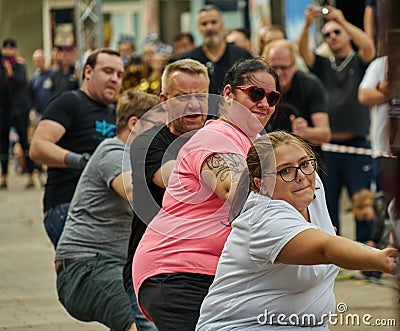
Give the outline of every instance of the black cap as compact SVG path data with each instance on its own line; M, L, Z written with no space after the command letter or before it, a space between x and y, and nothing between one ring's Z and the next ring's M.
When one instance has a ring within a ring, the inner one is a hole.
M16 40L11 38L6 38L8 39L4 39L2 45L3 48L8 46L9 47L17 48L17 44Z

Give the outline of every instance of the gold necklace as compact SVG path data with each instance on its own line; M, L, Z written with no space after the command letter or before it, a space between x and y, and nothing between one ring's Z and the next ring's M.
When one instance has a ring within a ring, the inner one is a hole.
M346 57L339 66L337 66L335 57L333 56L329 57L330 62L332 70L339 72L341 72L350 62L354 56L355 54L356 53L352 50Z

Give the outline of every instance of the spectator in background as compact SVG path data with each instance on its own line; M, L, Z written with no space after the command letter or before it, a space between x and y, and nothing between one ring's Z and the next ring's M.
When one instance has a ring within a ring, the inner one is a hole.
M174 37L173 44L174 54L175 56L179 56L183 53L191 50L195 48L195 43L193 35L191 33L185 32L187 33L179 33Z
M295 45L287 39L279 39L271 42L264 48L264 55L270 65L276 72L279 78L282 90L282 95L280 108L278 112L275 112L268 124L272 125L266 130L269 131L280 129L293 133L305 140L313 146L314 151L317 155L319 163L319 168L323 169L320 173L321 177L325 180L326 172L325 165L323 165L321 145L331 140L331 133L327 111L324 87L319 78L313 74L303 72L298 70L296 62L297 52Z
M223 88L223 82L225 74L233 65L238 59L248 59L253 57L249 52L242 48L226 42L225 38L224 25L222 18L222 14L218 7L211 5L207 5L198 11L198 28L204 42L199 46L190 51L183 53L179 58L191 58L197 60L208 68L208 72L210 79L209 93L219 95ZM216 110L213 106L209 111ZM171 61L178 59L174 58Z
M27 73L24 59L17 55L17 43L15 39L9 38L3 40L0 60L2 73L1 90L2 102L3 104L0 121L0 146L1 176L0 189L7 189L8 185L7 178L8 180L9 147L10 143L9 139L10 127L14 127L17 131L25 160L25 170L28 177L28 181L26 185L27 189L34 187L33 174L34 168L34 164L29 156L28 132L29 118L29 114L31 106L31 102L29 94L29 87L27 77Z
M159 38L157 34L153 33L148 36L144 39L143 44L141 56L141 61L143 65L144 74L144 78L150 76L151 72L151 65L153 56L155 49L155 48L160 42Z
M54 89L52 76L54 71L46 62L46 61L43 49L36 49L32 55L32 61L33 65L36 69L29 83L30 94L33 108L30 114L30 125L28 129L28 141L30 141L39 122L47 106L50 102L52 98ZM38 170L40 183L43 186L42 176L45 172L41 164L35 164L35 168Z
M300 35L299 44L300 54L311 71L317 75L323 82L327 97L327 107L332 134L331 143L338 145L355 147L370 148L370 144L367 138L369 130L369 116L367 107L360 104L357 98L358 86L362 79L369 63L375 57L375 50L372 40L359 28L347 21L341 11L331 6L326 6L329 11L324 17L328 21L322 28L322 33L327 44L333 53L333 57L326 58L315 54L313 50L309 48L309 27L323 15L320 8L310 4L305 11L305 23ZM334 225L340 234L339 209L339 200L344 184L350 196L365 188L370 188L371 182L371 159L369 155L361 155L328 151L323 153L327 168L327 176L326 187L328 208ZM353 49L351 41L359 48L357 54Z
M65 91L74 90L79 88L80 84L80 79L79 70L76 70L75 65L77 58L77 52L75 46L58 46L58 51L59 67L54 73L52 78L53 80L53 97L56 97Z
M141 60L140 57L132 57L129 64L126 68L124 74L121 91L124 91L131 88L135 88L139 90L138 87L142 80L146 77L145 75L146 73L144 65Z
M33 52L32 59L33 64L36 69L30 81L30 92L33 103L33 106L37 113L41 116L49 103L52 97L53 93L53 79L52 81L53 70L50 69L46 63L45 57L43 49L38 49Z
M121 35L118 40L118 52L119 52L124 63L125 70L129 64L130 64L132 59L135 55L135 51L134 40L133 36L129 35Z
M265 46L269 44L271 41L279 39L286 39L286 33L284 29L281 26L277 25L272 25L268 27L266 26L261 27L258 32L258 49L259 55L262 55L264 50Z
M394 196L393 184L390 182L396 167L396 160L390 157L391 151L389 139L390 126L389 121L389 117L390 101L392 97L387 79L388 71L388 56L383 56L373 60L369 66L359 86L358 93L358 99L360 103L369 106L370 120L370 128L369 132L370 136L372 150L374 151L373 158L374 181L376 186L376 192L383 191L385 195L385 200L387 204Z
M60 66L59 51L58 47L54 46L53 46L51 50L50 59L50 68L51 70L56 71L58 70Z
M173 50L171 46L162 43L158 43L154 48L152 58L150 65L150 75L144 79L142 79L140 84L136 88L137 91L140 91L158 95L161 90L161 76L164 69L171 55Z
M232 43L237 46L245 49L250 53L254 55L256 54L252 51L250 35L247 29L241 28L243 29L238 28L240 29L234 29L230 31L226 37L226 42L231 43Z
M115 135L115 104L119 97L124 69L122 60L118 52L108 49L96 49L88 58L84 67L83 82L81 89L76 91L69 91L54 99L47 107L33 137L30 150L31 157L37 162L48 166L48 174L43 201L44 223L47 233L55 248L63 229L70 203L80 176L90 156L101 141Z
M286 33L282 27L277 25L273 25L268 28L264 27L259 30L263 33L259 34L259 45L264 48L260 51L260 55L266 58L267 57L266 53L266 49L270 43L276 40L286 40ZM309 71L301 56L298 55L297 45L294 45L296 54L295 59L297 69L304 72L308 72Z

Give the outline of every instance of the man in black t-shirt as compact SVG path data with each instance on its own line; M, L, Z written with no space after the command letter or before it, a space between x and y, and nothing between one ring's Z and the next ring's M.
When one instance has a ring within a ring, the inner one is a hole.
M160 99L163 103L163 109L167 108L167 124L154 127L138 136L133 142L130 149L131 155L133 191L133 203L134 215L132 225L132 230L129 245L127 262L124 269L124 282L127 292L131 298L132 310L138 309L132 282L132 261L137 247L148 225L161 208L163 196L179 150L189 138L191 134L202 127L206 118L208 107L206 95L209 87L209 80L206 67L197 61L190 59L182 59L167 65L162 75L162 90L160 94Z
M278 75L282 90L282 96L280 104L280 109L274 113L271 120L267 125L266 130L271 131L278 129L294 133L311 144L318 157L319 165L319 169L324 170L321 146L322 144L330 141L331 133L329 122L329 117L327 113L325 95L323 84L317 76L297 70L296 59L297 52L293 43L285 39L273 41L266 46L265 53L268 62ZM324 180L324 171L320 171L320 175Z
M55 248L56 247L64 225L70 203L83 168L98 145L104 138L113 137L115 133L115 111L113 106L116 102L121 87L124 68L119 53L108 49L98 49L91 54L86 61L82 86L80 90L65 92L53 100L46 109L33 137L30 150L30 156L33 160L48 166L48 178L46 183L43 203L44 221L46 231Z
M226 73L236 61L254 57L248 51L242 48L226 42L224 34L224 25L219 8L213 5L207 5L198 11L198 27L203 39L202 45L182 54L179 58L191 58L199 61L207 67L210 80L209 93L220 95L223 85L223 81Z
M273 116L272 126L277 129L282 129L294 133L311 144L319 145L330 140L331 131L330 133L329 118L326 109L326 105L324 88L322 82L313 74L302 72L297 70L296 61L296 51L293 44L289 40L284 39L271 42L267 47L265 52L269 65L276 71L280 81L282 92L281 107L285 110L276 112Z

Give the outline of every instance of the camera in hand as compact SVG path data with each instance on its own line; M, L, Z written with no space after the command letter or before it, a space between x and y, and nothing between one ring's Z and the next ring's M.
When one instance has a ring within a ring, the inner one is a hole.
M325 7L322 7L321 10L322 15L327 15L329 13L329 9Z

